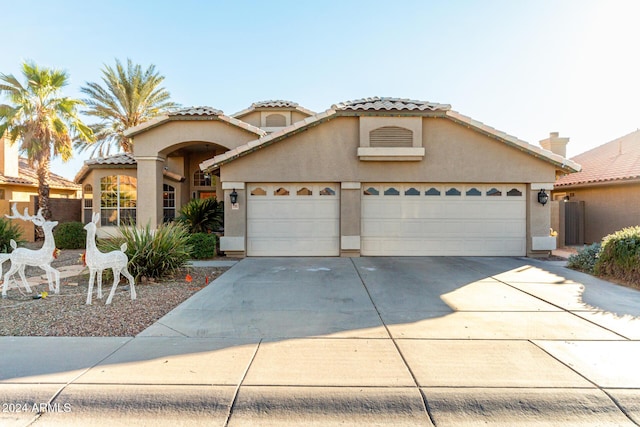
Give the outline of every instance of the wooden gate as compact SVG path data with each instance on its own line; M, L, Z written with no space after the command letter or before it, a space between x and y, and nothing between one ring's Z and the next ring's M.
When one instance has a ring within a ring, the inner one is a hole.
M564 223L565 245L569 246L572 245L582 245L585 243L584 238L584 216L585 208L584 201L575 201L577 202L568 201L560 204L564 206Z

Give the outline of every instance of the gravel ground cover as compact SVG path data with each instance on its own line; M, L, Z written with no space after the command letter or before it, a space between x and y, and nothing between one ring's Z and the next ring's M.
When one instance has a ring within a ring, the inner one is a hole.
M60 295L51 293L43 299L34 299L34 296L49 289L45 279L39 286L31 286L33 293L27 294L23 287L9 289L7 297L0 299L0 336L135 336L212 281L226 270L225 268L185 268L168 278L157 281L143 281L136 285L137 299L132 302L126 281L120 282L111 305L104 305L113 281L103 276L103 299L97 299L95 292L95 285L92 305L86 305L89 273L85 267L78 276L60 279ZM63 250L51 266L59 269L63 266L80 265L80 257L84 250ZM44 270L30 267L25 270L27 278L44 275ZM3 264L4 272L8 270L10 262Z

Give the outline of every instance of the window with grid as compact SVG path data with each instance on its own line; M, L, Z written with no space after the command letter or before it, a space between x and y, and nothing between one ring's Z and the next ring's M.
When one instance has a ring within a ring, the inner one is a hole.
M100 199L101 225L108 226L135 225L136 221L137 191L137 179L134 177L119 175L117 176L109 176L101 178Z
M205 186L210 187L212 184L211 175L200 170L196 170L193 175L193 186Z
M165 223L172 222L175 218L176 205L175 204L175 188L172 186L167 184L163 184L163 222Z
M93 207L93 190L92 185L86 184L83 188L83 219L85 224L86 224L92 221Z

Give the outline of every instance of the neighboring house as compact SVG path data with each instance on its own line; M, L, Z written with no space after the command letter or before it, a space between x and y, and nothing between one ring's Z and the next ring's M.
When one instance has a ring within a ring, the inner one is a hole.
M538 193L552 189L556 176L580 170L576 163L487 126L451 110L449 105L394 98L371 98L337 104L319 115L288 101L265 101L229 117L210 107L186 109L159 117L125 132L134 139L134 154L87 161L75 180L84 186L86 208L101 212L104 231L134 216L138 224L155 226L174 217L177 210L192 198L215 196L225 201L225 228L220 247L228 254L245 256L474 255L542 256L555 248L555 239L549 236L550 208L538 202ZM230 203L230 195L237 196L237 204Z
M640 129L629 134L588 151L572 158L573 161L582 165L582 170L559 178L555 185L553 196L555 200L567 201L569 206L575 204L574 209L565 211L564 228L569 228L570 222L580 229L577 233L572 233L575 237L574 241L568 241L568 244L578 244L598 242L607 235L626 227L640 225ZM572 216L578 217L574 223ZM567 240L571 239L567 234Z
M0 136L0 216L4 217L5 214L9 214L13 203L17 203L22 214L24 207L29 208L29 214L35 214L35 199L38 194L38 179L36 170L29 167L27 159L19 157L18 144L11 144L8 139ZM81 195L80 186L58 175L50 173L50 194L52 215L58 220L67 221L77 219L75 209L71 209L74 215L69 216L64 208L57 209L56 199L78 199ZM31 241L33 240L33 226L23 227L25 232L23 237ZM23 221L17 221L22 225Z

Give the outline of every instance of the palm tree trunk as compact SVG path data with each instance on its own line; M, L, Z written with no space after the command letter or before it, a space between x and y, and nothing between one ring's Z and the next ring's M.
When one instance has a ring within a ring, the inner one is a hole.
M50 160L49 155L43 155L41 159L39 160L37 169L38 183L38 193L39 201L38 199L39 208L42 209L42 215L47 220L51 220L51 215L49 203L50 187L49 189L50 167Z

